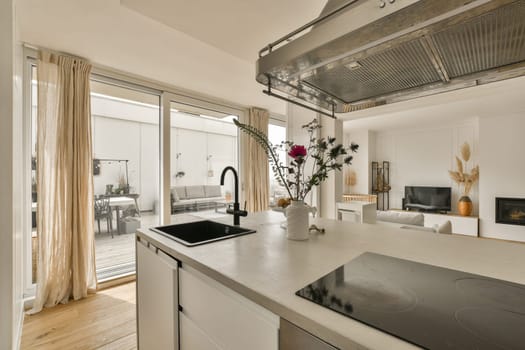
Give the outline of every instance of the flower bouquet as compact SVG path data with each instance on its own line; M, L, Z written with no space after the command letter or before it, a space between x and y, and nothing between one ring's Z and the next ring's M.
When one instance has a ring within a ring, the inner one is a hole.
M234 120L235 125L247 134L255 139L262 147L268 156L274 176L278 183L285 188L291 200L291 204L286 210L289 238L291 229L291 219L295 217L290 213L297 208L307 207L301 211L306 212L306 221L303 212L300 217L303 223L308 224L308 207L304 205L304 200L314 186L318 186L328 178L329 172L342 169L343 165L350 165L353 159L352 153L357 152L359 146L353 142L347 147L336 143L336 137L320 138L316 137L321 126L316 118L302 127L309 135L308 146L296 144L292 141L284 141L277 145L273 145L264 133L256 128ZM284 150L290 158L288 164L279 158L278 152ZM308 239L301 233L301 239ZM308 228L306 228L306 236L308 233Z

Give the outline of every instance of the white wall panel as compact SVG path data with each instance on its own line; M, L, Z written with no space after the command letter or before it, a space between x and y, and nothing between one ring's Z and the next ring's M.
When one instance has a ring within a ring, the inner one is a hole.
M207 169L213 171L208 175L206 185L220 185L220 176L223 169L227 166L231 166L236 167L237 163L236 159L237 157L237 146L235 137L216 134L207 134L207 154L211 156L207 165ZM225 179L225 187L223 188L223 192L228 191L232 192L233 188L233 176L229 181Z
M343 183L348 172L354 171L356 175L356 184L353 186L343 185L344 193L361 194L368 194L370 190L370 183L369 168L372 160L371 157L376 155L374 145L370 138L373 137L373 133L368 130L354 130L351 132L344 135L344 145L349 146L351 142L358 144L359 148L357 153L353 154L354 158L351 166L345 166L343 169Z
M179 129L177 132L177 137L176 141L177 145L177 151L182 154L179 158L180 164L180 170L185 172L185 176L179 179L177 183L179 185L205 185L207 182L207 169L206 165L207 147L207 143L206 134L198 131L183 129Z
M23 315L22 293L23 283L22 265L23 253L22 246L23 220L24 216L22 207L24 191L23 180L23 149L22 106L21 102L22 90L22 82L21 49L17 41L14 1L0 1L0 68L0 165L0 220L2 227L0 236L0 349L18 349Z
M133 122L122 120L95 116L93 124L93 136L94 152L93 157L99 159L129 159L128 170L130 186L136 191L140 191L140 174L141 142L140 123ZM94 176L94 188L95 194L105 194L106 184L113 184L115 189L118 185L118 179L120 174L125 175L125 163L111 163L103 162L101 165L100 175ZM143 204L141 210L146 210Z
M510 197L525 198L525 163L523 155L525 144L524 132L525 128L525 114L504 115L480 118L480 180L479 187L480 209L480 230L481 236L507 239L512 240L525 241L525 226L508 225L495 223L495 197Z
M455 155L459 155L460 144L468 141L472 148L473 158L475 162L477 149L473 146L477 145L477 122L472 121L467 123L446 125L381 132L377 134L376 143L376 159L380 162L384 160L390 161L390 180L392 188L390 195L390 208L401 208L405 186L435 186L452 187L452 213L457 210L457 201L460 195L458 188L449 178L448 170L455 169ZM470 196L476 204L472 215L478 214L476 185ZM472 159L469 163L469 168L473 165Z
M139 178L137 185L139 189L140 197L140 204L141 210L152 210L153 208L158 209L159 189L160 180L159 176L159 129L158 125L148 124L140 124L140 161L137 175Z

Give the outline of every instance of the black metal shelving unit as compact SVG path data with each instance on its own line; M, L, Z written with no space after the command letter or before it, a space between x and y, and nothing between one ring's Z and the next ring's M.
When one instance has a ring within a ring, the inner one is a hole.
M372 171L372 194L375 194L377 197L376 206L378 210L389 210L389 193L391 188L390 183L390 161L384 161L380 164L381 163L375 161L371 163Z

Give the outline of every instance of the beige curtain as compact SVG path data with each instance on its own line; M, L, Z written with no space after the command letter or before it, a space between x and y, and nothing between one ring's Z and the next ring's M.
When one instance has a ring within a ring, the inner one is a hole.
M246 205L248 211L253 212L267 210L269 203L269 163L267 155L259 144L251 137L243 133L241 136L241 142L243 154L243 180ZM249 109L249 113L245 123L258 129L266 134L268 133L269 111L253 107Z
M44 307L50 307L60 303L66 303L71 297L76 300L87 296L88 290L96 290L96 284L94 250L94 216L92 170L92 148L89 77L92 65L81 59L42 51L37 64L38 72L37 156L37 213L38 241L37 286L34 306L30 313L37 313Z

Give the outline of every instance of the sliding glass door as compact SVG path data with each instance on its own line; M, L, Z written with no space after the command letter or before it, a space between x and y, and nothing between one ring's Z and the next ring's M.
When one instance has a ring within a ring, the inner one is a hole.
M135 273L135 257L134 238L137 227L146 228L191 219L213 218L225 215L226 206L233 202L235 192L233 175L229 172L226 176L224 186L220 185L220 174L227 165L235 168L241 180L238 130L231 120L243 117L243 109L167 92L157 85L94 69L91 78L91 98L95 215L94 219L97 279L101 282ZM38 229L36 225L37 200L36 185L37 178L36 169L37 73L36 60L28 56L25 73L26 117L26 163L27 211L33 214L25 220L30 227L25 240L26 292L28 296L33 295L36 280L38 245ZM238 193L242 203L242 193Z
M91 100L94 168L93 177L95 196L95 237L97 278L99 282L135 272L135 256L134 235L137 228L155 226L159 224L159 208L160 174L159 170L160 148L160 96L137 87L133 88L93 76L91 83Z
M225 207L234 201L234 178L231 172L226 175L223 187L220 183L221 173L226 166L234 167L239 174L238 129L233 123L233 119L237 119L239 112L220 106L206 106L198 105L198 101L181 101L180 97L175 101L170 101L170 172L169 176L170 188L169 208L170 214L170 222L176 222L183 218L187 220L189 216L208 219L225 215Z

